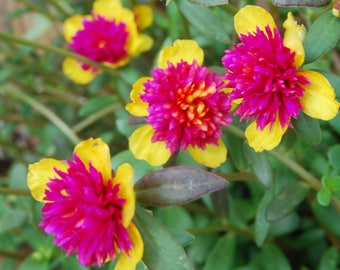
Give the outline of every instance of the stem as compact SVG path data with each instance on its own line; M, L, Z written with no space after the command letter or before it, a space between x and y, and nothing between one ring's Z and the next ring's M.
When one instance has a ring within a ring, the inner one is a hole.
M222 224L224 225L214 225L196 228L193 228L187 229L188 232L194 234L200 234L212 232L226 232L233 233L235 234L244 236L248 238L253 238L253 235L251 231L249 230L239 229L230 225L226 224Z
M63 132L69 139L73 144L77 144L80 140L73 130L54 113L49 109L40 103L36 100L20 91L15 89L1 88L0 89L0 93L10 96L14 98L22 101L28 104L44 116L49 120Z
M116 71L101 64L93 61L85 57L78 54L76 54L68 50L56 47L51 45L43 44L30 40L19 37L8 33L2 32L0 32L0 40L2 40L6 42L14 42L23 45L29 46L35 48L41 49L45 51L51 52L65 57L70 57L90 65L99 69L104 70L112 75L116 76L118 75Z
M5 188L1 188L0 186L0 194L5 195L15 195L30 196L31 194L32 193L28 190L24 189Z
M92 124L104 116L114 111L121 106L119 105L121 104L113 104L109 106L104 108L103 109L92 114L88 117L86 118L82 121L77 124L73 129L75 132L79 132Z

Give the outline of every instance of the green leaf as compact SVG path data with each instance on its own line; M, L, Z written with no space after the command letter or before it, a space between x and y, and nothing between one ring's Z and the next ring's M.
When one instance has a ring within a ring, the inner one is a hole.
M230 43L229 35L225 26L222 22L221 18L210 9L206 7L197 6L190 3L186 0L179 0L178 5L180 10L189 22L198 30L207 37L212 38L224 43Z
M322 255L319 268L317 269L322 270L338 270L337 263L339 260L339 254L337 248L333 247L329 248L322 254Z
M245 153L246 154L253 172L255 175L259 183L266 188L269 189L271 188L273 181L273 175L272 168L269 162L268 157L266 152L256 152L250 147L246 144L244 145Z
M218 241L214 247L211 252L210 252L203 270L215 270L217 269L230 270L234 269L235 247L236 247L236 238L234 234L229 233L224 236L218 240Z
M292 268L291 267L288 260L280 249L275 245L271 243L269 243L262 248L261 257L262 266L261 270L274 270L272 269L279 270L289 270Z
M152 172L141 178L135 185L135 189L138 202L150 206L164 206L184 204L197 199L212 192L222 189L227 185L227 181L223 178L219 176L194 167L182 166L175 166Z
M266 217L266 210L273 197L272 190L270 190L266 192L258 205L256 217L255 221L254 234L255 241L258 247L262 246L266 238L270 228L271 224L267 222Z
M89 116L90 115L108 106L113 104L116 100L115 96L99 96L101 97L96 97L91 99L86 103L79 109L79 115L83 117Z
M313 23L311 27L307 33L305 38L303 44L305 51L305 64L310 63L314 61L334 47L340 39L340 20L334 16L330 10L322 15Z
M340 221L340 215L331 205L324 207L315 202L313 202L311 206L314 213L317 218L321 224L333 233L338 237L340 237L340 225L339 227Z
M320 7L325 6L331 2L331 0L272 0L273 4L281 6L301 6L316 7Z
M302 112L300 112L297 120L293 119L292 122L295 131L300 138L306 143L311 145L315 145L319 143L321 140L321 131L320 126L318 120L315 119L307 115Z
M230 2L227 0L188 0L190 3L195 4L201 6L212 6L228 4Z
M330 192L339 197L340 197L340 176L338 175L327 175L322 178L322 183L323 187L327 188Z
M334 168L338 168L340 163L340 145L336 145L332 147L331 147L329 151L328 152L328 158L330 163Z
M330 204L332 195L331 191L327 188L323 187L325 188L323 188L317 192L317 200L320 205L324 206L328 206Z
M19 270L47 270L49 269L49 265L47 261L42 261L34 259L34 252L33 255L26 257L26 258L20 265L18 269Z
M292 212L295 208L306 196L310 188L306 184L299 182L293 182L284 186L280 190L274 197L270 203L267 209L266 214L266 218L268 222L276 222L288 215Z
M27 213L21 210L9 210L6 214L1 217L0 222L0 234L8 231L21 226L27 218Z
M194 270L193 266L187 255L182 247L168 231L151 215L141 208L137 208L136 213L136 218L135 222L142 236L144 244L144 249L143 260L148 269L177 270Z

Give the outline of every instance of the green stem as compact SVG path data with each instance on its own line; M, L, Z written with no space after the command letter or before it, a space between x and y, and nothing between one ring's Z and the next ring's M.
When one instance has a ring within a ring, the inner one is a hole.
M1 188L0 186L0 194L5 195L15 195L30 196L31 194L32 193L28 190L24 189L5 188Z
M113 104L109 106L104 108L103 109L92 114L88 117L82 121L80 122L75 126L74 126L73 130L78 133L79 132L92 124L104 116L110 113L115 111L116 109L120 107L120 104Z
M224 225L214 225L196 228L191 228L187 230L188 232L196 235L199 234L207 233L212 232L226 232L233 233L235 234L244 236L248 238L253 238L253 236L252 231L239 229L235 227L231 226L227 224L222 224Z
M54 113L46 107L33 98L16 89L0 88L0 93L10 96L14 98L22 101L28 104L48 119L64 133L66 137L70 138L69 139L73 144L77 144L80 140L73 130Z
M92 61L89 59L80 55L74 53L68 50L60 48L50 45L46 44L42 44L34 41L22 38L8 33L2 32L0 32L0 40L7 42L14 42L19 44L28 46L57 54L66 57L70 57L90 65L99 69L104 70L114 76L118 76L117 72L113 69L107 67L99 63Z

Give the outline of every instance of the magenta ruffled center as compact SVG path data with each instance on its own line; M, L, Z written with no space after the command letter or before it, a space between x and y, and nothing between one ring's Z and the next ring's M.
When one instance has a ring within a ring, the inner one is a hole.
M141 95L141 99L148 104L148 113L147 122L153 127L154 131L152 142L163 141L166 143L166 147L173 153L180 149L185 150L189 145L198 147L204 150L207 144L218 145L218 140L221 135L221 127L231 123L230 110L231 106L228 98L228 94L221 91L224 86L223 80L214 73L210 72L206 67L198 65L195 60L192 64L182 61L176 65L169 63L166 69L155 68L151 73L153 78L144 83L144 88L145 92Z
M126 49L129 33L126 28L126 24L122 22L118 23L114 20L107 20L103 17L99 15L95 15L89 20L83 20L83 29L78 31L75 36L72 37L72 41L68 46L76 53L86 57L96 62L114 64L119 62L127 56L127 49ZM85 71L91 67L87 64L82 64L82 67Z
M227 69L224 79L228 81L227 86L233 89L231 96L231 100L242 99L235 114L241 116L240 121L253 119L257 122L257 127L263 130L268 124L273 125L278 117L282 128L286 126L291 126L290 122L291 118L297 118L302 107L300 99L304 94L304 85L310 84L308 79L298 73L298 68L294 65L295 53L283 45L283 40L277 28L272 32L268 25L263 32L258 27L255 33L240 36L241 44L235 45L233 50L226 50L222 62Z
M99 172L90 164L88 171L83 163L74 153L74 161L67 160L69 167L66 173L55 169L59 179L52 179L48 184L48 188L45 193L46 195L44 199L46 202L42 209L43 220L40 222L39 226L44 229L46 233L55 235L55 244L60 246L69 255L75 253L81 265L95 265L102 266L109 259L113 259L119 251L128 253L129 249L133 246L126 229L122 224L122 210L125 200L118 195L119 189L119 184L113 185L111 178L105 184L100 172Z

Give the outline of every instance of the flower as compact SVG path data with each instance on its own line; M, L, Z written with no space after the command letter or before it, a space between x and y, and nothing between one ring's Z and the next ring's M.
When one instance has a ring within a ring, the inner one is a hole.
M75 15L71 17L64 22L64 37L67 42L69 47L76 53L86 57L93 61L98 62L110 68L117 68L126 64L132 56L136 56L145 51L149 50L152 46L153 40L148 36L139 32L150 25L152 22L152 11L150 7L145 5L139 5L135 6L134 11L124 8L121 4L119 0L96 0L93 5L93 9L91 15ZM63 72L76 83L85 84L93 80L99 72L101 71L97 68L69 57L63 62Z
M231 117L229 113L231 105L228 99L228 94L224 89L225 85L222 79L203 65L203 50L192 40L176 40L172 46L166 46L160 53L158 60L158 66L151 71L151 77L143 77L135 82L130 96L133 103L127 104L126 108L133 116L146 117L147 124L135 130L129 139L129 147L136 158L145 160L155 166L164 164L178 150L187 150L198 163L211 167L216 167L226 160L227 150L221 138L221 127L231 123Z
M257 151L270 150L277 146L288 127L292 127L291 118L297 119L301 111L314 118L329 120L336 116L339 109L339 104L335 99L335 94L334 90L325 77L318 72L300 69L304 61L304 51L298 28L290 11L283 25L285 29L284 37L282 38L272 17L267 11L259 7L247 5L235 15L234 22L236 31L242 43L235 45L233 49L225 51L222 61L227 70L224 77L228 87L232 89L230 96L231 100L240 103L234 114L240 115L240 120L255 120L247 128L245 134L250 146Z
M54 243L62 248L69 255L75 253L81 265L96 265L101 266L106 262L113 259L120 253L115 269L135 269L136 264L141 260L143 249L143 244L140 233L132 221L135 210L135 195L133 189L133 168L127 163L120 165L115 174L111 168L109 147L100 139L91 138L81 142L75 147L72 160L65 162L49 158L43 159L35 164L29 164L27 181L33 197L44 204L42 208L42 220L39 225L46 233L55 235Z

